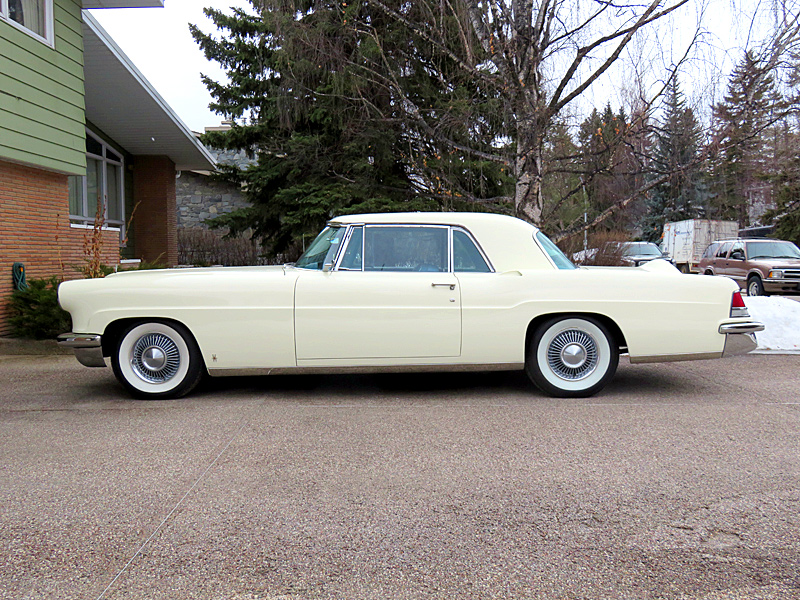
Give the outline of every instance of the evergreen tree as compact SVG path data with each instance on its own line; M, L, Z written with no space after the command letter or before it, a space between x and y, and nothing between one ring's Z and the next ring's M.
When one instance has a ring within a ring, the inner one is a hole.
M637 176L640 170L634 148L635 130L628 121L628 117L621 108L616 114L608 103L601 114L595 108L581 125L579 131L580 158L583 186L589 205L589 217L593 218L616 204L619 199L624 198L633 193L637 185ZM606 219L604 227L610 230L625 230L631 227L631 209Z
M257 156L257 164L243 171L224 167L226 177L241 184L253 206L213 220L212 226L228 227L233 235L249 229L278 252L317 230L333 215L343 213L462 208L467 201L506 195L509 179L499 163L476 159L474 154L454 151L423 131L409 127L402 117L403 101L396 93L398 86L430 115L428 124L467 144L490 147L497 125L489 119L464 119L469 112L484 113L475 98L497 103L499 94L479 88L474 81L455 80L443 90L441 72L448 67L419 40L411 39L382 11L374 11L368 4L312 1L251 0L254 12L234 8L231 15L210 8L205 11L222 33L218 38L191 27L191 32L209 60L218 61L229 77L226 84L203 78L215 101L211 107L234 123L230 130L205 134L204 143L224 149L246 149Z
M792 241L800 245L800 155L795 151L783 164L779 172L772 176L771 182L775 189L775 208L764 215L764 223L775 222L774 237ZM796 132L792 137L796 148L796 144L800 143L800 137Z
M654 130L653 141L654 154L649 164L654 178L670 175L668 179L651 190L646 202L646 213L641 225L642 239L658 243L662 235L664 223L695 218L704 214L706 198L700 165L697 160L701 141L701 128L691 108L687 107L677 79L673 78L668 87L663 118Z
M712 199L713 217L736 220L742 228L749 224L748 207L748 195L767 175L767 153L765 133L783 113L783 102L778 95L771 69L751 51L747 51L733 72L723 101L715 106L713 111L716 142L719 148L711 164L713 177Z

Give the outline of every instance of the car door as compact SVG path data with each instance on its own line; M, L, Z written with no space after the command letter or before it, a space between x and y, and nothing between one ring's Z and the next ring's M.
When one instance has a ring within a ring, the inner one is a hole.
M728 275L728 253L732 245L732 242L725 242L720 244L719 248L718 248L713 262L714 272L715 275Z
M747 276L747 271L745 257L745 246L744 242L738 241L732 244L726 263L726 275L732 278L744 286Z
M295 338L298 364L308 361L352 361L362 365L366 359L386 362L459 356L461 349L461 306L459 284L450 267L450 230L445 226L407 225L358 225L350 228L346 244L333 270L300 272L295 289Z

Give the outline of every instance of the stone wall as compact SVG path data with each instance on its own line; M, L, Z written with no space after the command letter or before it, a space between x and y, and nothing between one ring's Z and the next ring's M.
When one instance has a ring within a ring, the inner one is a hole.
M183 171L176 181L177 223L179 228L207 227L204 220L249 206L238 186L217 180L206 172ZM255 161L242 152L209 150L219 164L234 165L244 169Z

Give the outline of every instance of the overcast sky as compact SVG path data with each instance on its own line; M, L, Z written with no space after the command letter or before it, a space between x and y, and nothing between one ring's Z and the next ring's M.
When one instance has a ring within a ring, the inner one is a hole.
M218 80L223 76L216 63L208 63L188 31L188 23L198 24L203 31L210 32L214 25L203 15L203 8L207 6L225 10L232 6L250 7L248 0L166 0L164 8L111 9L91 10L92 14L142 73L190 129L201 132L205 126L219 125L221 117L208 109L211 98L200 80L201 72Z
M100 9L90 11L121 48L184 122L194 131L202 131L204 127L218 125L222 119L207 108L211 98L200 80L200 72L219 80L224 76L216 64L207 62L189 33L188 23L198 24L206 33L212 31L213 25L203 14L203 8L209 6L227 11L231 6L250 7L248 0L166 0L164 8ZM761 0L743 0L742 4L735 4L736 0L696 0L666 26L672 35L653 34L673 41L665 56L663 47L654 40L642 42L639 49L632 48L619 65L622 70L597 83L586 97L587 105L600 107L608 101L616 108L623 104L625 97L625 82L632 80L627 72L638 54L643 57L652 48L659 47L659 57L654 61L668 63L683 52L680 32L688 39L702 13L707 27L712 29L703 38L694 72L681 77L682 88L691 103L694 98L707 102L709 86L724 90L724 76L741 57L740 51L728 48L743 42L742 33L746 36L749 19L748 11L733 11L734 6L758 6ZM702 112L704 107L694 105Z

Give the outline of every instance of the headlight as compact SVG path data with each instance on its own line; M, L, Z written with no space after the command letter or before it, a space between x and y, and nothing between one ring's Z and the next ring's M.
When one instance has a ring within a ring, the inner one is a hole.
M784 277L784 272L781 270L771 270L769 273L768 278L773 279L783 279Z

